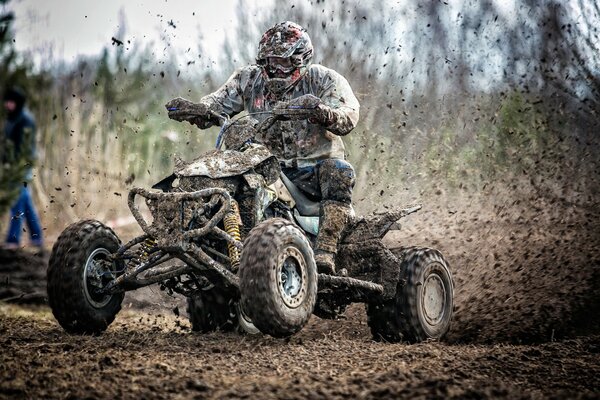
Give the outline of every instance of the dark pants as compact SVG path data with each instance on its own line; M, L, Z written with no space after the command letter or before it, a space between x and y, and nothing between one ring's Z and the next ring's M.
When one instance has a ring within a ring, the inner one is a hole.
M351 204L352 190L355 183L355 173L353 167L347 161L336 159L327 159L319 161L315 166L297 168L283 168L283 171L287 177L313 201L334 201L349 205Z
M21 230L23 220L26 220L29 230L31 238L31 243L36 246L42 246L42 232L38 216L34 207L29 188L23 185L19 196L11 211L11 218L9 230L6 243L15 244L19 244L20 240Z

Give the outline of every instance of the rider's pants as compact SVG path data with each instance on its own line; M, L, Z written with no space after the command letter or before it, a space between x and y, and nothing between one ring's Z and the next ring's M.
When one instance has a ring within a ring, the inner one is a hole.
M282 168L285 175L303 192L314 201L333 201L349 205L351 204L352 192L355 181L355 173L353 167L348 162L338 159L326 159L320 161L314 166L298 168Z
M283 171L294 184L315 201L321 201L319 231L316 243L316 250L331 253L336 253L338 244L343 230L353 215L353 210L351 204L352 191L355 181L355 176L353 168L348 162L337 159L328 159L318 162L315 167L293 168L284 168Z

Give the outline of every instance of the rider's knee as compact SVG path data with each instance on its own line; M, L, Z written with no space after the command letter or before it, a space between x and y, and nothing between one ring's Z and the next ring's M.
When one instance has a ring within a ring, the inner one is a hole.
M322 196L324 200L333 200L348 204L351 204L352 190L355 183L355 173L351 164L346 161L338 159L327 159L319 162L319 181L321 188Z

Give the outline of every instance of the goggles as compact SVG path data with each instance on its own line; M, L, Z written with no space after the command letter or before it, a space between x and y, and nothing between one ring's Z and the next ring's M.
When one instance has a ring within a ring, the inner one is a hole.
M267 57L265 64L266 69L271 73L277 73L277 72L281 73L288 74L294 71L297 67L291 58L287 57L288 58L276 57Z

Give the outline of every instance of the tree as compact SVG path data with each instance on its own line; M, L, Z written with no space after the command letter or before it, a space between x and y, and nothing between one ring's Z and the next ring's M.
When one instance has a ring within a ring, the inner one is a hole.
M0 160L2 163L0 166L0 216L12 205L20 190L20 185L24 184L27 171L31 168L32 161L23 156L17 157L15 151L11 142L5 138L4 134L2 131L0 142ZM12 25L14 20L14 14L6 10L6 6L9 0L0 0L0 4L3 8L0 14L0 83L3 91L7 86L22 82L27 82L27 78L31 72L30 65L20 62L13 45ZM30 154L26 149L22 149L21 154ZM3 109L2 120L6 117ZM23 143L29 143L30 141L24 139Z

